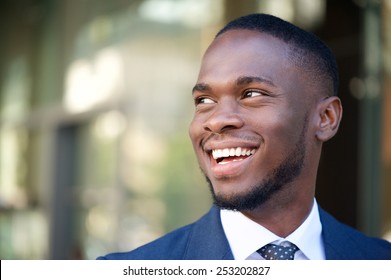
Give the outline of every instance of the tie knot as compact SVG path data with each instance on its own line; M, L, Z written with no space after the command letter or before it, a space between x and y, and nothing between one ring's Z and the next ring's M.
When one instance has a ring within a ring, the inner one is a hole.
M289 242L286 243L289 243L285 246L278 245L272 244L267 244L257 251L265 260L292 260L294 259L294 255L299 249L297 246Z

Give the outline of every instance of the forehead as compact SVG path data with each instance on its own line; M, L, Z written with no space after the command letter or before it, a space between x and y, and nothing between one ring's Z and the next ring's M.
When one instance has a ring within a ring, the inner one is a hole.
M239 29L241 30L231 30L222 34L214 40L204 55L200 73L200 78L206 77L212 74L216 77L221 76L227 78L232 75L259 75L266 76L270 78L277 77L283 72L287 71L292 66L288 59L288 45L282 41L270 35L254 31Z

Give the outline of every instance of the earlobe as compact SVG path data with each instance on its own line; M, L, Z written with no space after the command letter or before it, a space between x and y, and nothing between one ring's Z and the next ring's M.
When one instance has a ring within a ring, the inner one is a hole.
M317 139L323 143L331 138L337 133L342 116L342 105L340 99L335 96L331 96L333 97L328 97L320 101L317 108L318 120L318 124L316 134Z

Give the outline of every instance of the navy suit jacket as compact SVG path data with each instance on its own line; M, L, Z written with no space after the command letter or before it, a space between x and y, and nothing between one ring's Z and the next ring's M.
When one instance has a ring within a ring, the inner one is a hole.
M229 244L222 227L219 211L218 207L212 207L210 211L196 222L178 229L154 241L129 252L112 253L97 259L122 260L227 260L232 260L233 256ZM320 217L322 225L322 235L324 243L326 259L333 260L373 260L386 259L391 260L391 243L380 239L368 237L350 227L339 222L334 218L322 209L319 209Z

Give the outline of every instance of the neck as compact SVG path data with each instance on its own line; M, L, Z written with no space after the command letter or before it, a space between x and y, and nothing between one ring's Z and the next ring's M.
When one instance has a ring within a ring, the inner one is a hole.
M291 196L284 199L274 199L265 203L261 206L251 211L241 211L245 216L257 223L261 225L280 237L285 238L293 232L303 223L310 213L313 206L314 200L313 196L291 198L293 197Z

